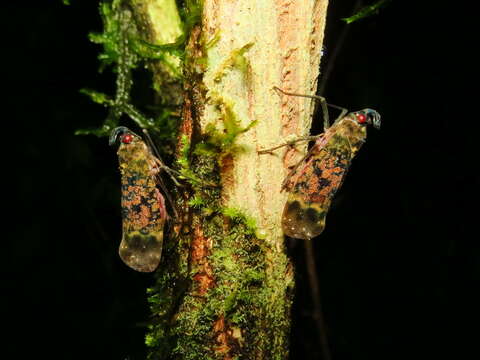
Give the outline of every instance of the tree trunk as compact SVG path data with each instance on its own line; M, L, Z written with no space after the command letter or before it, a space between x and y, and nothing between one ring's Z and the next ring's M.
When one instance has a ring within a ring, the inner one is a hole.
M277 151L273 154L260 155L256 152L309 133L313 105L310 99L282 95L273 90L274 86L296 93L314 94L316 88L326 14L327 0L270 1L246 0L204 0L200 21L190 28L183 65L172 55L169 66L160 62L154 66L156 87L161 91L174 92L179 80L169 72L173 66L182 66L184 99L177 157L180 170L186 176L189 186L177 192L178 213L166 242L155 286L148 290L155 324L150 326L147 341L152 359L286 359L288 355L288 339L290 327L290 311L294 281L293 268L286 255L280 217L288 194L279 191L290 166L300 159L303 151L293 149ZM134 11L146 29L148 41L158 45L173 42L181 31L174 2L169 0L132 0ZM186 24L195 14L195 2L186 0Z

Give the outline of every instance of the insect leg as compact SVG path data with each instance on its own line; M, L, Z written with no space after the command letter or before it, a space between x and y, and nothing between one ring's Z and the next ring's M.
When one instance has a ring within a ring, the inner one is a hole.
M340 115L336 118L334 122L336 122L344 117L348 113L348 109L342 107L331 105L329 105L336 108L340 110L341 110L341 111Z
M175 176L175 175L180 176L181 174L175 170L172 169L164 164L162 160L158 158L154 157L154 160L159 169L165 171L170 177L176 186L181 187L184 185L180 184Z
M198 179L191 177L169 167L163 164L161 160L157 159L155 159L156 163L159 168L160 169L165 171L170 177L175 184L175 185L179 187L183 187L184 185L179 183L176 177L183 179L187 178L195 182L199 183L203 186L208 187L218 187L218 185L213 183L207 182L202 182Z
M161 162L163 165L163 161L162 161L159 153L158 150L155 145L147 130L146 129L142 129L148 144L154 153L154 154Z
M163 194L169 203L172 209L174 217L176 220L178 217L178 212L175 205L165 184L159 175L157 173L156 180L158 185L159 185L162 190Z
M345 108L335 105L327 103L325 98L321 96L317 95L309 95L293 93L286 92L278 87L274 86L274 89L281 92L286 95L310 98L314 99L319 101L321 105L324 119L324 132L328 129L330 125L329 121L328 106L340 110L341 114L337 118L335 121L342 118L347 114L348 110Z
M148 144L154 153L155 157L155 161L158 167L166 172L170 177L176 186L181 187L184 185L180 184L175 176L182 178L188 178L194 181L198 181L198 179L193 178L181 173L178 171L166 166L161 158L157 149L147 130L143 129L144 134ZM217 185L212 183L203 183L203 185L210 187L217 187Z
M176 186L182 187L181 186L183 185L181 185L173 174L175 173L178 177L179 173L178 172L172 169L165 165L159 154L158 150L155 145L147 130L145 129L142 130L145 135L145 137L149 146L152 150L156 158L155 161L159 167L161 169L165 171L170 177Z
M289 146L293 145L298 142L305 141L313 141L323 136L323 133L319 135L313 136L309 136L301 137L283 144L275 146L275 147L258 151L258 154L263 154L272 153L272 151L280 148L285 146Z

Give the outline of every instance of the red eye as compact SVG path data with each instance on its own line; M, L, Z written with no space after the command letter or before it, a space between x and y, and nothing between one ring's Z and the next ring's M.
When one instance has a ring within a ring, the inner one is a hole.
M121 141L123 142L121 143L127 144L131 143L133 140L133 135L131 134L127 134L123 135Z
M366 123L366 119L367 120L365 115L361 113L357 113L356 115L357 119L360 124Z

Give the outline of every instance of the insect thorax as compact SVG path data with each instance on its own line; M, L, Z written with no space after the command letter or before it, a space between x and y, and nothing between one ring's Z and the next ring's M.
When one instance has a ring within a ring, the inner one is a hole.
M155 161L153 156L148 148L143 141L137 141L139 142L128 144L121 144L118 150L118 154L120 167L122 174L129 173L136 173L140 175L147 176L153 176L152 170L155 166Z
M353 114L350 114L345 117L333 125L331 128L335 127L334 131L336 135L345 138L349 145L351 153L351 158L353 158L365 141L367 135L366 124L359 124L355 119Z

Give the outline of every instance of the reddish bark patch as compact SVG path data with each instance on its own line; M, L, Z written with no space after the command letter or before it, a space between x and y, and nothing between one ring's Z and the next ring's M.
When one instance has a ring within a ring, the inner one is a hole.
M212 276L207 273L211 272L211 268L208 267L205 271L200 272L195 275L194 275L193 279L197 284L198 286L196 290L196 295L201 296L205 296L208 290L214 286L214 280Z
M192 136L193 130L193 123L192 108L193 104L191 99L189 97L185 97L184 105L182 111L182 118L183 120L179 128L179 132L180 136L185 135L187 136L190 141ZM178 154L182 150L181 148L182 144L181 141L178 141L178 145L179 147L177 150Z
M201 62L196 62L195 59L200 59L204 57L202 39L201 41L202 31L201 26L196 26L191 30L189 40L186 49L188 56L192 60L185 69L187 73L185 78L191 80L184 83L184 104L182 110L182 122L179 129L179 140L183 134L187 136L191 143L193 134L199 121L203 112L205 101L204 91L202 91L203 77L205 69L197 67L202 67ZM181 152L182 142L177 140L177 153Z
M199 225L197 225L194 230L194 236L192 242L191 251L191 255L192 263L197 264L202 262L202 259L205 259L209 253L209 249L207 239L203 234L203 232Z
M299 15L296 11L296 5L294 1L290 0L276 0L278 42L279 50L283 55L281 61L280 74L281 84L279 85L283 90L288 91L298 92L299 84L299 76L298 64L300 55L299 52L299 32L294 30L303 24L299 24ZM300 99L283 95L281 97L281 116L283 127L283 131L285 135L297 132L300 110Z
M213 324L213 329L215 345L213 349L218 354L222 354L224 360L230 360L236 355L240 353L243 341L242 331L240 328L233 326L226 320L222 314Z
M194 230L191 248L191 263L198 269L197 273L193 276L193 280L197 283L196 291L197 295L204 296L208 291L211 288L216 284L213 275L213 271L207 257L210 253L210 242L208 238L203 235L203 231L198 224Z
M231 330L228 329L226 325L224 316L222 315L213 323L213 329L216 345L213 350L217 353L224 354L223 360L228 360L233 359L229 353L231 349L229 342L229 338L231 335Z

